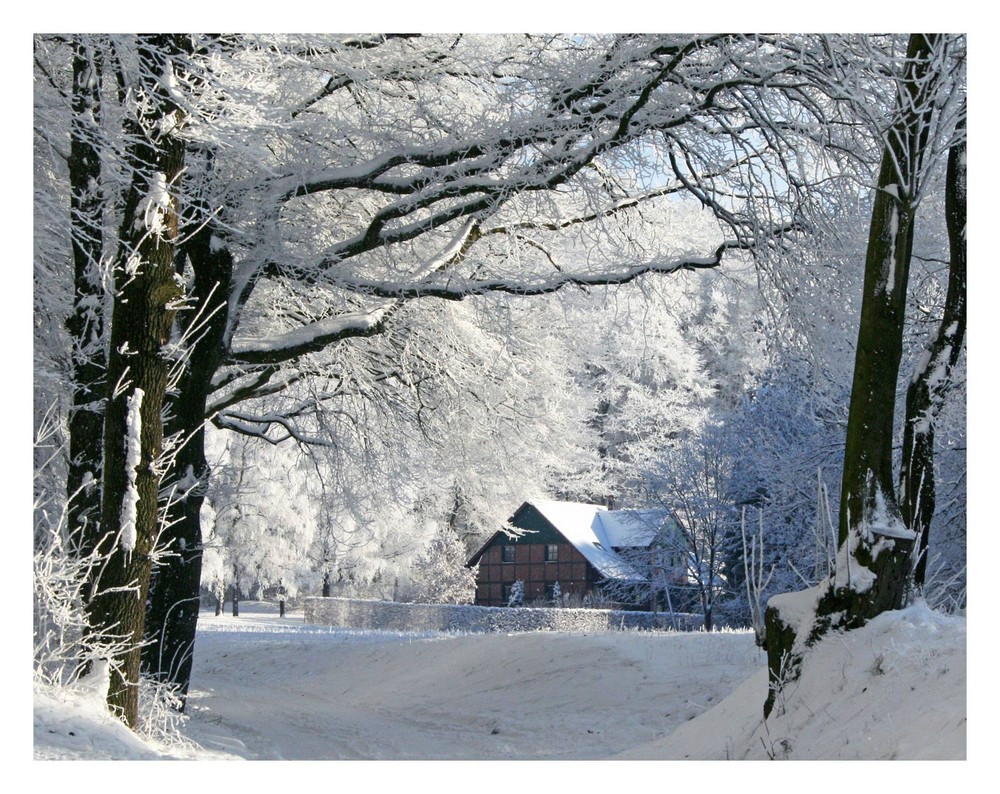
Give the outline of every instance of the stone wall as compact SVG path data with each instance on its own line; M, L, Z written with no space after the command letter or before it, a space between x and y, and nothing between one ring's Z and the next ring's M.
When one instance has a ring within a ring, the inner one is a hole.
M305 623L369 630L477 632L560 631L668 630L676 626L680 630L696 630L703 622L700 615L675 614L672 622L669 613L658 613L589 609L484 607L477 606L416 604L357 599L309 597L304 600Z

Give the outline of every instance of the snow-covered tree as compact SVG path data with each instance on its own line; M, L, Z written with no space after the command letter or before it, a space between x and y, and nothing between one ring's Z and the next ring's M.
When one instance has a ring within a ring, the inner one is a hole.
M723 427L707 425L681 447L666 451L657 470L649 482L649 500L676 518L677 531L669 540L673 551L683 562L685 587L678 592L674 606L683 612L696 608L703 613L706 630L714 627L714 606L730 592L726 547L739 532L739 517L733 494L733 457L728 431Z
M828 574L832 541L826 504L819 504L818 487L828 500L836 501L843 453L843 416L835 406L847 406L846 388L837 397L833 384L817 395L813 375L807 363L786 354L781 367L767 370L758 386L747 393L737 406L725 415L729 452L733 459L731 495L734 505L752 508L754 525L762 521L766 540L764 564L774 570L766 595L814 585ZM740 600L744 591L743 542L737 533L726 546L734 595Z
M219 559L208 572L204 584L217 587L220 576L232 590L234 597L258 595L266 589L281 586L286 595L295 597L308 569L306 554L315 532L315 515L301 467L302 461L294 448L288 445L277 447L256 445L238 436L216 438L218 449L213 455L215 468L220 472L209 495L213 522L205 543Z
M190 40L182 36L164 35L137 38L134 54L137 59L132 111L127 118L124 160L131 173L113 265L113 298L106 376L107 394L104 411L101 511L99 531L89 530L84 542L85 549L96 548L108 561L93 572L88 609L95 630L116 630L129 649L112 661L108 704L130 726L138 725L138 682L141 648L145 632L145 610L155 545L159 534L159 495L162 473L165 468L162 419L172 366L165 349L171 338L174 319L185 293L175 279L174 258L176 254L180 204L175 191L184 167L185 144L181 135L186 115L174 86L179 60L186 56ZM181 614L191 605L179 605Z
M202 512L201 523L205 534L206 542L203 550L202 579L204 588L208 590L215 604L215 612L217 616L221 614L227 597L226 593L228 584L231 578L228 573L225 553L221 543L213 543L212 539L215 533L215 512L209 500L202 504Z
M965 40L959 35L911 34L905 55L894 71L895 110L885 128L881 166L876 183L865 262L865 278L846 442L840 505L837 568L829 579L807 593L772 598L767 609L767 645L772 687L764 712L770 713L779 683L795 675L806 647L832 628L852 628L885 611L902 605L925 526L918 517L922 500L905 473L902 477L903 493L898 496L894 477L895 407L907 314L906 303L917 210L936 158L951 150L960 165L952 185L962 196L948 225L957 242L950 268L958 268L955 302L946 303L955 312L931 347L927 362L937 358L942 369L929 380L946 380L957 359L951 352L962 343L964 331L964 194ZM920 398L916 415L907 414L906 422L920 425L934 414L933 401ZM927 463L918 441L903 464L922 470ZM925 361L912 380L916 383L926 377ZM916 436L924 435L926 428L916 427Z
M422 603L468 604L474 601L478 566L466 567L467 555L466 547L454 531L446 525L441 527L415 561L412 569L410 599Z

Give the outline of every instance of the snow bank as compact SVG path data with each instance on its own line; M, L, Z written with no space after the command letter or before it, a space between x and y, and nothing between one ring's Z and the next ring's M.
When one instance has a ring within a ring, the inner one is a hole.
M936 613L919 603L904 610L881 615L861 629L830 634L804 656L800 679L777 699L773 714L765 723L761 710L767 690L767 670L759 671L713 709L679 728L664 740L623 754L624 759L776 759L809 760L886 759L931 760L966 759L966 619Z
M702 624L701 616L686 614L655 613L611 610L585 609L485 607L468 605L416 604L357 599L311 597L304 600L305 623L378 631L439 631L462 632L578 631L639 630L694 630Z
M33 692L34 712L35 760L69 759L103 760L118 759L154 759L164 757L111 714L107 708L104 699L108 684L107 663L98 663L91 675L72 685L60 687L36 683Z

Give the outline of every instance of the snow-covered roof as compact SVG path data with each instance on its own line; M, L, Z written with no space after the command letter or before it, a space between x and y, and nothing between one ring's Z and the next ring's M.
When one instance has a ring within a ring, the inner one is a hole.
M600 573L607 578L623 581L642 582L645 576L612 550L615 546L649 546L659 524L644 520L642 514L637 511L609 511L601 505L543 500L532 500L529 504L535 507L587 560ZM634 542L643 537L646 542Z
M662 510L619 510L617 511L605 511L598 514L598 519L610 546L615 548L636 547L648 547L655 539L660 529L669 518Z

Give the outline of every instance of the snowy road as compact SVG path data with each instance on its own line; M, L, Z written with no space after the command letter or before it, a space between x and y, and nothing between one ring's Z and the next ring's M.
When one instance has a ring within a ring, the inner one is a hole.
M657 739L715 704L764 663L751 634L679 635L622 633L577 634L547 633L429 637L365 634L303 625L300 614L284 618L252 613L242 618L203 616L197 643L190 706L189 734L204 745L251 759L601 759Z

